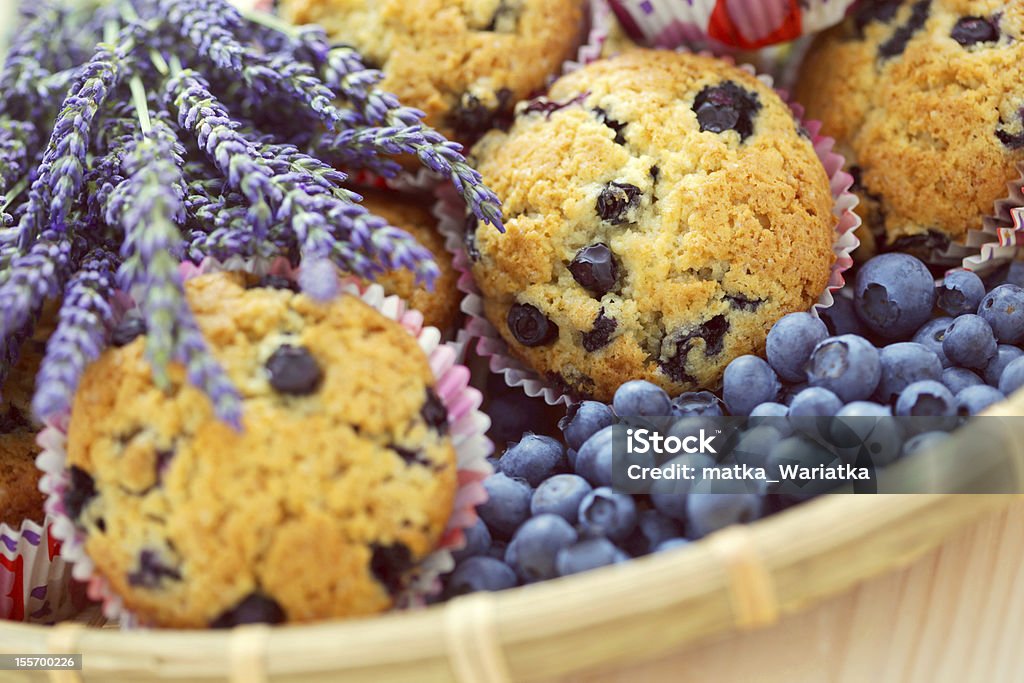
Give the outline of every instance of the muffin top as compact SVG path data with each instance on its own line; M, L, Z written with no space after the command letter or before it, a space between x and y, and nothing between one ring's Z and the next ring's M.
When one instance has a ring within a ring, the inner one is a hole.
M423 314L425 324L435 327L442 331L448 330L457 323L461 295L457 287L458 274L453 267L451 254L445 249L444 239L437 230L437 220L424 205L392 193L361 192L364 196L362 204L374 214L386 220L392 225L408 232L433 254L440 271L432 290L416 285L414 274L406 269L385 272L377 277L376 281L383 286L386 292L401 297L413 308Z
M514 352L540 372L578 396L607 400L624 380L645 378L673 391L715 387L730 358L761 350L771 323L789 312L808 309L826 287L831 264L835 222L829 180L808 138L778 94L751 75L722 61L693 55L638 49L558 79L547 98L520 105L510 132L490 132L472 151L484 180L504 202L507 235L470 225L466 242L487 315Z
M86 532L86 552L129 609L153 624L180 627L228 626L249 621L300 621L374 613L388 608L404 586L409 570L436 547L452 509L456 480L454 451L447 430L447 410L434 392L432 371L415 338L399 325L350 295L322 305L301 294L236 274L214 274L190 280L186 287L189 301L211 350L243 395L243 431L237 432L214 417L209 399L186 381L184 367L172 366L170 387L163 391L153 384L142 337L104 353L86 372L74 402L67 442L70 485L64 496L65 510Z
M992 214L994 201L1007 195L1006 182L1018 176L1015 165L1024 159L1024 41L1024 2L991 0L922 0L866 3L842 25L819 37L805 60L797 90L797 99L807 107L808 117L823 121L823 132L837 139L837 149L846 156L857 182L854 188L862 199L860 211L879 249L910 251L926 259L943 250L952 241L961 241L968 230L981 228L983 215Z
M353 46L373 65L385 73L381 88L398 96L403 103L426 112L426 122L451 139L470 140L491 128L497 118L509 115L515 103L543 89L549 76L559 73L562 63L573 56L583 37L583 0L382 0L280 0L281 15L296 23L316 23L322 25L333 39Z

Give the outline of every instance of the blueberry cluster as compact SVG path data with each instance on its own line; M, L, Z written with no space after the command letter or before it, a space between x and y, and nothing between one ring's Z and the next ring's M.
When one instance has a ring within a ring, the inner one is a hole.
M650 382L635 380L619 386L611 405L590 401L573 404L559 423L561 439L528 432L493 461L496 473L484 482L490 499L478 509L480 520L467 533L467 546L456 554L456 569L446 577L446 597L482 590L500 590L625 561L630 558L678 547L729 525L752 521L828 490L812 487L799 491L769 484L752 491L717 491L706 481L678 482L669 490L632 495L613 489L613 426L620 421L669 417L668 435L691 434L729 415L737 425L714 460L706 454L679 455L677 460L698 468L755 465L773 473L784 463L838 462L844 458L822 448L822 428L834 443L856 432L858 446L867 449L873 465L881 467L942 440L956 426L1024 385L1024 289L1017 284L1017 266L986 284L975 272L952 270L937 286L926 266L911 255L892 253L872 258L858 272L855 285L818 318L808 313L789 314L777 322L767 336L766 359L743 355L728 366L720 396L708 391L688 392L674 398ZM937 419L896 421L893 416ZM848 418L822 423L820 417ZM509 403L507 414L521 412ZM508 420L495 414L496 425Z

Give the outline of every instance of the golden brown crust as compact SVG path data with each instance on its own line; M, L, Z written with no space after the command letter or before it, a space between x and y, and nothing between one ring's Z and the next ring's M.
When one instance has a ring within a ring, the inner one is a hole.
M451 254L445 249L444 240L436 228L437 220L424 205L394 195L361 191L364 195L363 204L373 213L386 220L394 226L407 231L434 255L440 274L436 280L433 291L416 285L413 273L407 270L388 271L376 278L388 294L395 294L408 302L410 306L423 314L425 324L436 327L442 331L450 330L457 322L461 297L457 288L458 272L453 268Z
M1017 177L1016 164L1024 159L1024 149L1011 150L995 136L999 128L1015 136L1022 133L1020 112L1024 99L1020 85L1024 60L1024 2L992 0L935 0L930 3L926 22L910 39L902 53L885 59L878 51L910 17L913 3L907 1L890 21L869 21L859 33L853 18L819 37L804 62L796 98L807 107L808 117L823 121L823 133L835 137L850 166L859 167L861 207L857 210L875 233L871 241L880 238L886 243L932 230L959 242L969 229L981 228L982 217L993 212L993 202L1006 195L1006 182ZM999 13L1000 41L964 47L950 36L957 21L963 17L990 17Z
M298 23L318 23L325 27L332 39L352 45L386 75L380 87L397 95L403 104L425 111L427 123L451 138L464 139L459 121L474 97L486 110L494 110L504 89L509 92L508 107L544 88L547 77L558 73L563 62L573 57L581 39L584 0L325 0L281 0L280 11L285 18Z
M107 352L88 369L75 400L68 438L68 462L92 475L98 495L87 504L80 520L88 532L86 550L131 611L162 626L203 627L256 591L277 601L291 622L376 613L389 607L394 600L370 568L375 547L402 544L417 561L435 548L451 512L456 484L454 451L449 438L427 424L421 412L434 379L425 356L407 330L349 295L324 306L287 290L245 288L240 274L202 276L187 283L188 298L212 351L244 396L244 432L238 433L212 416L209 400L185 381L183 367L172 366L170 388L164 392L155 387L143 356L144 338ZM306 347L322 369L323 379L315 393L306 396L282 395L270 385L263 363L284 343ZM151 575L149 586L128 576L140 570L143 551L154 553L160 564L181 577ZM410 451L406 461L395 448Z
M473 270L485 298L486 314L515 352L543 374L565 381L576 393L607 400L623 380L645 378L673 391L716 386L730 358L762 350L770 324L788 312L807 310L825 288L833 258L834 220L828 179L808 139L801 136L789 109L772 90L741 70L710 58L640 49L594 65L556 81L548 99L574 103L551 113L520 111L509 134L491 132L473 151L484 179L504 203L507 234L478 228L475 239L482 256ZM716 86L729 81L757 95L762 107L755 117L753 134L742 143L737 131L702 132L693 109L695 97L707 86ZM578 285L568 267L579 249L599 242L610 246L621 271L616 288L599 298ZM530 304L542 310L560 329L555 342L527 349L510 334L506 319L512 304ZM601 192L612 182L634 185L643 197L635 215L620 225L602 219L595 210ZM583 334L593 331L600 311L617 322L608 343L595 351L584 348ZM724 320L729 330L714 339ZM624 127L617 133L604 119Z

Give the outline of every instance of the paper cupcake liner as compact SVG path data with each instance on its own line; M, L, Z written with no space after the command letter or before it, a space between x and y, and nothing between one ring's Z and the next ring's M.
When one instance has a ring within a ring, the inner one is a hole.
M452 512L437 549L423 560L411 574L406 590L396 598L396 609L425 605L428 598L439 594L442 588L440 576L454 568L452 552L465 546L464 531L477 523L476 507L488 499L482 483L493 470L487 459L494 449L486 434L491 420L479 410L483 397L478 390L469 386L470 370L457 362L462 350L458 343L442 341L441 333L436 328L424 326L422 314L408 307L398 296L387 296L379 284L366 285L353 277L342 281L341 293L356 296L382 314L400 324L415 337L426 356L436 381L435 391L448 410L449 432L457 459L457 488ZM66 514L62 496L71 481L66 468L67 418L48 423L37 438L43 449L36 463L45 473L39 486L47 495L46 510L53 516L52 537L62 542L60 558L71 565L70 576L87 583L89 597L102 603L104 616L111 620L120 619L122 626L129 627L139 624L104 577L95 572L95 565L85 552L85 535ZM256 274L273 274L294 277L298 274L283 257L272 261L239 259L222 262L209 259L198 265L182 263L182 274L187 279L206 273L227 270L243 270Z
M636 40L664 48L688 47L698 49L713 49L720 46L749 50L786 42L839 23L856 0L686 0L611 0L612 7L625 30Z
M1000 266L1016 257L1019 247L1024 244L1024 164L1018 164L1018 178L1008 183L1008 196L995 203L993 216L984 217L982 229L969 231L965 240L965 248L972 251L962 258L962 267L986 275Z
M28 519L18 527L0 523L0 619L42 624L50 624L72 617L87 605L84 586L73 582L65 560L59 555L61 545L51 532L52 517L47 515L42 526Z
M466 315L466 325L457 338L466 345L475 338L479 339L476 349L480 356L487 358L491 371L502 375L508 386L521 388L530 397L541 397L548 405L569 404L575 400L561 388L555 386L512 354L500 334L485 316L481 294L474 281L464 243L464 206L456 193L449 187L439 187L437 193L438 200L433 210L439 221L439 230L445 236L446 247L453 255L453 265L459 273L458 287L464 295L460 308ZM850 190L854 179L843 170L845 161L843 156L834 151L834 140L820 134L821 122L803 119L803 106L791 101L786 91L776 90L788 104L794 115L809 133L815 151L827 172L834 201L833 212L837 220L833 247L834 259L827 287L810 311L817 316L818 309L829 308L834 302L833 293L845 285L844 273L853 265L852 252L860 245L855 233L862 221L854 210L859 200ZM754 75L769 87L774 87L770 76L758 75L752 66L742 65L742 69Z

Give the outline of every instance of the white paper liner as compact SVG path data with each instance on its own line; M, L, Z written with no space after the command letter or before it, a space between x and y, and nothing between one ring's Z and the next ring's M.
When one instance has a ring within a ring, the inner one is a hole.
M42 624L50 624L73 617L86 605L84 585L73 583L65 561L60 555L60 543L51 532L52 517L47 515L42 525L26 519L18 528L0 523L0 619Z
M490 418L479 410L483 394L469 385L470 371L458 362L463 350L459 342L444 342L437 328L423 326L423 315L408 307L400 297L386 295L382 287L376 284L366 285L354 277L342 280L341 293L356 296L382 314L399 323L416 338L427 358L436 381L435 392L448 410L449 432L457 459L457 489L452 512L437 549L417 565L404 592L396 598L396 609L424 606L428 598L439 594L442 589L440 576L454 568L452 552L465 546L464 530L477 523L476 507L488 499L482 482L494 471L487 459L493 451L493 444L485 435L490 426ZM85 552L85 534L64 514L63 493L69 484L66 457L67 418L47 423L37 439L43 451L37 458L37 465L44 473L39 486L47 495L46 510L53 517L52 536L62 542L60 557L71 565L71 576L88 584L88 597L102 603L103 615L110 620L120 619L123 628L140 625L105 578L95 572L95 565ZM259 275L273 273L295 278L297 274L284 259L252 260L236 257L224 262L208 259L199 266L182 263L182 273L186 279L210 272L242 270Z
M453 266L459 273L458 288L465 294L459 308L466 314L466 323L458 338L460 342L468 344L474 338L479 339L476 349L480 356L488 359L491 371L502 375L508 386L521 388L529 397L541 397L548 405L571 404L573 398L514 356L501 336L484 314L482 298L471 273L471 264L465 251L464 238L464 206L459 197L450 186L440 186L436 192L438 199L433 210L439 221L438 229L445 238L446 246L453 255ZM828 175L834 200L833 213L836 217L836 237L833 246L834 259L827 287L810 311L816 315L819 309L830 307L835 302L832 293L845 285L844 273L853 265L852 252L861 244L855 234L862 221L854 210L859 200L850 190L854 179L843 170L845 158L833 150L835 140L820 134L821 122L803 119L803 107L791 101L786 91L777 90L810 135L814 148ZM774 87L771 76L757 74L751 65L740 65L741 69L755 76L769 87Z
M981 275L986 275L1016 257L1019 248L1024 242L1024 162L1017 165L1019 174L1018 178L1008 183L1008 196L995 203L994 214L984 218L982 230L969 231L965 240L965 248L972 251L961 259L963 268L977 272Z

